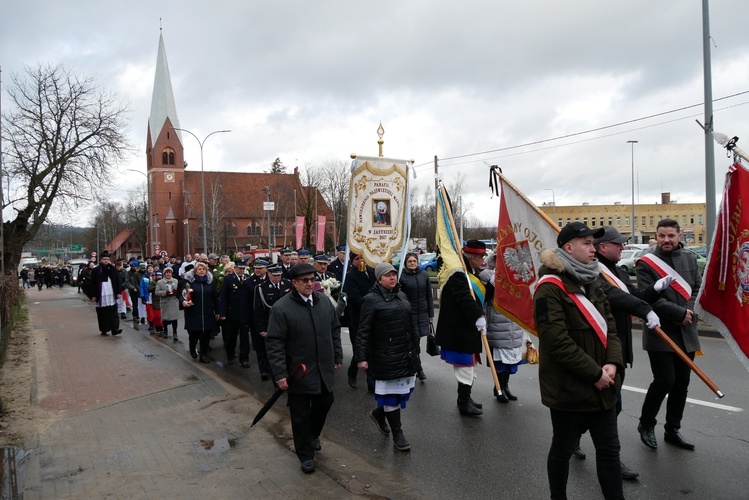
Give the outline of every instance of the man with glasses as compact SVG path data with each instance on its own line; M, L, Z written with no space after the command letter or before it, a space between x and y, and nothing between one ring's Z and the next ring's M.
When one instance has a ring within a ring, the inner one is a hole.
M289 270L293 289L278 301L271 309L266 339L266 347L273 374L279 388L288 392L288 404L290 411L295 450L301 463L303 473L311 473L315 471L314 454L321 449L319 437L333 402L334 371L341 367L343 359L338 316L332 304L322 293L314 291L315 279L315 268L309 264L299 264ZM299 365L306 366L306 376L301 377L301 373L292 374Z

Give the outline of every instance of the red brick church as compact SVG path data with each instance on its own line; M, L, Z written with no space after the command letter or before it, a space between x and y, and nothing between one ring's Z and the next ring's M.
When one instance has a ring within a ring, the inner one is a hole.
M190 158L189 166L184 157L183 140L196 140L187 133L176 130L181 128L177 115L163 37L160 33L152 100L146 140L146 149L149 227L146 242L139 242L132 230L123 231L106 248L119 256L170 254L182 255L196 253L223 253L260 248L294 246L296 216L306 216L303 245L316 246L317 216L326 216L325 233L326 247L329 251L335 243L334 215L316 188L303 186L297 168L290 174L204 171L206 236L207 248L203 246L203 195L201 184L200 158ZM273 201L276 208L270 214L270 222L263 203Z

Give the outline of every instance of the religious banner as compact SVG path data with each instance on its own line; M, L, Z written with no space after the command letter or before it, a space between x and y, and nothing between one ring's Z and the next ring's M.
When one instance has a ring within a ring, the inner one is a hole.
M324 252L324 238L325 232L326 216L318 216L317 224L316 241L316 248L318 252Z
M305 220L304 216L295 216L295 248L298 249L302 248L303 238L304 224Z
M703 320L712 325L721 333L735 352L745 367L749 370L749 210L743 211L742 199L749 199L749 172L743 164L736 162L727 174L722 203L710 252L704 274L701 288L696 301L695 311Z
M544 249L557 247L556 240L559 230L552 221L513 185L505 177L501 172L496 171L501 185L500 207L497 230L494 307L503 314L525 329L536 334L536 326L533 314L533 294L537 284L540 265L539 253Z
M356 157L353 162L349 197L347 243L350 251L362 255L367 265L374 267L381 262L389 262L393 252L401 248L407 237L406 225L408 192L408 170L410 162L379 157Z

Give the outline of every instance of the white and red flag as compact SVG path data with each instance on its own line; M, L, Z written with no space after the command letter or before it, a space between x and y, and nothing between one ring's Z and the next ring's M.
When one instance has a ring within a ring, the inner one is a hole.
M549 218L541 211L496 169L501 189L500 206L497 230L494 307L503 314L525 329L536 334L536 325L533 316L533 296L538 278L538 271L540 266L539 253L546 248L557 248L556 240L559 230Z
M749 171L746 166L737 161L729 170L726 176L723 198L712 245L695 309L702 319L715 327L727 341L736 353L745 367L749 370L749 207L744 211L741 199L749 199Z

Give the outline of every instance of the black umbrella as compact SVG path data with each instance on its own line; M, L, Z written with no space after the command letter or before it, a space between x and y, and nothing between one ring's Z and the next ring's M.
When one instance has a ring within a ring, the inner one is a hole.
M252 423L251 427L261 420L270 409L285 391L277 387L276 390L256 415ZM302 371L300 379L306 377L306 365L300 363L291 373L287 380L290 386L292 379L297 372L301 369Z

